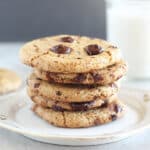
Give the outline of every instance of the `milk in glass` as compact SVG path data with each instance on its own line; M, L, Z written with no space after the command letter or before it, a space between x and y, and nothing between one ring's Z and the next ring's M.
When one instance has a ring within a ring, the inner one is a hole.
M122 51L123 55L127 61L129 69L128 72L128 77L134 79L143 79L150 78L150 0L107 0L107 40L112 42L116 44Z

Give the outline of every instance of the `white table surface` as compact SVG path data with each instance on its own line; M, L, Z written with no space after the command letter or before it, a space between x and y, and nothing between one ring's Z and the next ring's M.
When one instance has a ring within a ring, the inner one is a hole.
M122 141L114 143L102 145L81 147L60 146L49 144L42 143L34 141L22 136L12 132L2 129L0 129L0 150L81 150L79 149L86 150L135 150L150 150L150 129L146 130L143 132L137 135L131 137ZM0 43L0 67L10 68L14 68L19 72L17 73L24 72L20 74L24 80L28 71L29 71L27 67L23 66L19 61L18 55L19 49L22 44L23 43ZM141 81L137 82L133 81L135 82L130 82L124 83L130 87L134 87L142 89L150 89L150 81Z

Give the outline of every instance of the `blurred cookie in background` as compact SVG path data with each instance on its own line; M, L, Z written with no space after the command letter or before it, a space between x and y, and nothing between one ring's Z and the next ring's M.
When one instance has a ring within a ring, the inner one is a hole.
M0 95L15 91L21 86L22 81L18 74L11 70L6 69L4 68L0 68Z

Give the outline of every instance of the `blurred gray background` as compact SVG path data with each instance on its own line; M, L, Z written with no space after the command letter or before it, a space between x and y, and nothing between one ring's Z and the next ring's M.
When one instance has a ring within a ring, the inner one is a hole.
M0 41L24 41L44 36L51 35L66 33L72 34L87 35L95 37L105 38L105 5L104 0L42 0L0 0Z

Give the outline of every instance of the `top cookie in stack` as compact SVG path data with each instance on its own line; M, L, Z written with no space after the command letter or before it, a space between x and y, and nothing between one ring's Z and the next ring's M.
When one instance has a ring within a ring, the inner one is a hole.
M30 97L36 104L33 109L37 114L52 124L56 125L56 126L73 128L94 126L112 121L122 116L123 112L123 106L116 96L118 89L116 81L125 75L127 68L125 63L121 57L120 50L115 46L106 41L100 39L87 37L83 36L63 35L56 36L48 37L34 40L25 44L22 48L20 52L20 56L23 63L28 65L34 68L33 72L30 76L28 80L28 94Z
M126 70L126 64L122 61L120 51L117 47L101 39L77 36L67 35L58 35L60 36L47 37L31 41L24 46L21 51L21 58L22 62L37 69L33 70L37 76L42 79L56 82L61 83L89 84L97 84L104 85L112 83L120 78L125 74Z

